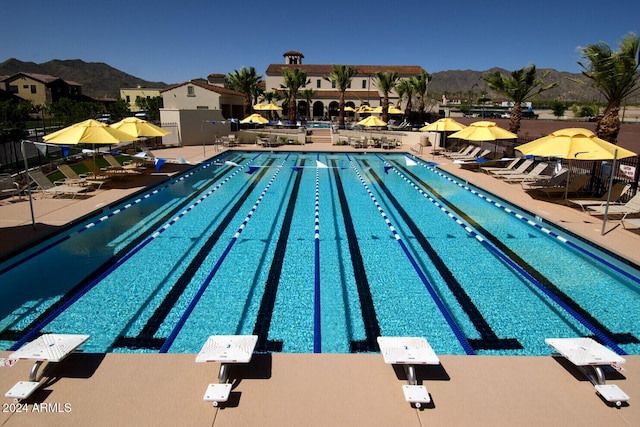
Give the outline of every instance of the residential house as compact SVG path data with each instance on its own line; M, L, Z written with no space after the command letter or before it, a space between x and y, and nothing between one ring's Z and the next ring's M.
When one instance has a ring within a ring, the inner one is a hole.
M62 98L68 98L77 99L82 96L81 84L75 82L64 80L58 77L42 74L20 72L10 76L0 77L0 88L23 99L31 101L34 106L41 106L48 102L54 102Z
M136 104L136 100L140 98L144 98L149 99L160 96L161 89L157 88L148 88L139 86L135 88L120 88L120 98L124 100L128 103L130 111L137 112L141 110Z

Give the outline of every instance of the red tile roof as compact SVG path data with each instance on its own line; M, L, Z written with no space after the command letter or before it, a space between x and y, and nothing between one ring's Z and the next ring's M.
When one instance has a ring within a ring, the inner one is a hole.
M163 93L176 88L179 87L190 84L191 85L198 86L204 89L221 94L233 95L245 97L243 93L216 85L212 85L205 83L197 81L188 81L182 83L171 86L161 90L160 92Z
M360 77L373 75L377 72L381 72L394 71L398 73L400 77L407 77L417 75L425 70L420 66L414 65L351 65L357 69L356 77ZM298 68L310 75L327 75L331 73L333 69L333 64L270 64L266 71L265 75L278 75L282 74L282 69L287 68L291 69Z

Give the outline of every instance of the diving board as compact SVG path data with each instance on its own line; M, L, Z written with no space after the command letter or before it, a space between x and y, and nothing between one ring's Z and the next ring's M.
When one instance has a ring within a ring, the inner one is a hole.
M377 340L384 359L385 363L403 365L404 370L407 377L408 384L403 385L403 390L405 401L415 405L416 408L420 408L422 404L432 402L426 386L418 384L415 372L415 365L440 365L440 360L425 338L421 337L378 337Z
M203 397L204 401L212 402L213 406L217 406L221 402L227 402L232 388L232 384L228 382L228 372L230 368L230 364L241 363L249 363L252 357L254 349L257 343L258 335L218 335L209 337L196 357L196 363L213 362L221 363L220 370L218 376L219 383L215 384L209 384Z
M617 385L605 384L605 377L602 371L602 367L607 366L612 366L618 370L619 365L626 363L625 359L594 340L590 338L546 338L545 342L582 371L594 386L597 392L607 401L613 403L617 406L621 406L622 402L627 402L630 398Z
M13 353L9 357L10 360L29 360L36 361L30 372L29 381L19 381L4 395L17 401L28 398L39 386L41 377L38 377L38 371L42 363L46 362L51 363L56 363L60 362L77 349L81 345L89 339L89 335L59 334L44 334Z

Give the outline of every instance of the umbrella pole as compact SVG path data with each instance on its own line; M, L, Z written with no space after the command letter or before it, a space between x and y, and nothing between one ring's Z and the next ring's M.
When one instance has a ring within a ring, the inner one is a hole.
M614 151L614 157L610 174L609 181L609 185L607 199L604 212L601 232L601 236L605 234L605 227L607 219L609 205L610 205L611 192L614 176L616 169L616 163L618 151L617 147Z
M25 172L29 202L31 216L32 226L35 230L35 217L34 212L30 178L28 172L28 163L25 146L25 141L21 139L21 149L23 157L25 168Z

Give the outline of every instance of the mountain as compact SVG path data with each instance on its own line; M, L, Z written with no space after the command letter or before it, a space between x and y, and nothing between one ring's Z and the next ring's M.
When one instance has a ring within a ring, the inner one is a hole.
M161 82L151 82L132 76L103 63L88 63L78 59L74 60L54 60L40 64L25 62L12 58L0 64L0 75L10 75L20 72L25 72L45 74L76 82L82 85L83 94L95 98L118 98L120 88L130 88L139 86L157 88L166 88L168 84ZM473 97L480 97L482 93L487 93L490 98L499 98L500 96L492 92L481 77L485 74L498 71L507 76L509 71L497 67L486 71L462 70L454 70L432 73L433 78L429 86L429 92L432 96L446 93L450 96L469 96L470 91L474 93ZM591 102L602 99L598 91L592 88L589 81L581 74L562 72L550 69L550 73L544 81L548 84L559 81L559 86L543 93L536 99L540 101L557 100ZM540 74L547 70L540 69Z
M72 60L54 60L40 64L32 62L25 62L12 58L0 64L0 75L12 75L19 72L45 74L82 84L82 94L98 99L107 98L117 99L120 95L120 88L131 88L139 86L154 88L166 88L168 84L161 82L151 82L132 76L103 63L88 63L78 59Z

